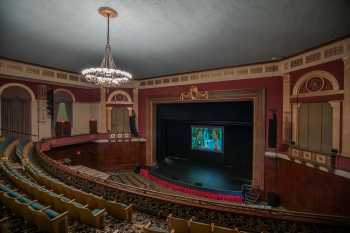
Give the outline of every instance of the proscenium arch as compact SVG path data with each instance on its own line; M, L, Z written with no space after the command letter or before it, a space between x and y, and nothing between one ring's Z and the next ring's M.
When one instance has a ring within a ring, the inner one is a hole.
M129 101L122 104L133 104L133 102L130 95L126 92L122 90L115 90L117 91L112 91L114 92L110 93L108 98L107 103L113 103L112 101L113 97L119 94L120 94L127 97L128 100Z
M31 98L31 134L33 134L34 135L38 125L37 120L37 103L35 95L31 88L23 84L19 83L8 83L0 87L0 98L5 90L8 88L13 87L19 87L24 89L30 94ZM36 136L32 136L32 140L34 141L38 139L37 138ZM1 123L1 118L0 120L0 125ZM1 116L1 112L0 113L0 118ZM0 100L1 102L1 97ZM0 110L1 111L1 107Z
M307 73L300 78L298 80L295 84L293 88L292 95L298 95L298 91L299 91L304 82L314 77L324 78L326 79L332 84L333 90L339 90L339 84L336 78L330 73L326 71L320 70L316 70Z

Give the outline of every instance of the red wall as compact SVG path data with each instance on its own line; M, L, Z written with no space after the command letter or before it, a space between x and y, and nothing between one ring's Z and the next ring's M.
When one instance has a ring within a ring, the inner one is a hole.
M228 81L207 83L201 84L195 84L201 90L211 91L216 90L248 89L266 89L266 128L268 133L268 120L271 115L271 109L277 110L278 128L278 143L280 148L282 141L281 137L282 135L282 104L283 86L283 82L282 77L278 76L272 77L251 79ZM191 85L183 85L181 86L177 86L158 88L144 89L140 90L139 97L139 127L141 135L145 136L145 123L146 115L145 110L146 102L148 98L157 97L164 97L175 96L180 97L180 92L187 92ZM267 138L267 132L265 137Z

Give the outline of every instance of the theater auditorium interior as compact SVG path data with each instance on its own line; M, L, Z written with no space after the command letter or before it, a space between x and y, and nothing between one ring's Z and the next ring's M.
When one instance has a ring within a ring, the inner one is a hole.
M266 0L262 1L244 0L83 0L0 0L0 233L36 233L41 232L64 233L342 233L350 233L350 0Z

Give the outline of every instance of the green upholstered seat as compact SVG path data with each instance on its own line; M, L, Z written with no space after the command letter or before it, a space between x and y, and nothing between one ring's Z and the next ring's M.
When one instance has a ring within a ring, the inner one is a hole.
M47 209L43 211L43 212L47 214L50 219L57 217L59 214L55 211L51 209Z
M18 198L19 201L23 203L30 203L31 202L28 198L24 197L22 197Z
M9 191L8 194L10 197L17 198L21 196L20 194L14 191Z
M1 185L0 188L2 190L5 192L9 192L12 190L10 189L6 186L5 185Z
M36 210L40 210L44 208L44 206L40 204L35 202L36 203L32 203L30 206L34 209Z
M81 203L75 202L72 203L77 207L82 208L84 207Z

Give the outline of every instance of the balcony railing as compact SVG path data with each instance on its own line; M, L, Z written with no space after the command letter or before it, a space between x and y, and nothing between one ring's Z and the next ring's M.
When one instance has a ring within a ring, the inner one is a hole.
M290 159L296 161L294 162L299 162L303 163L307 165L311 165L315 167L322 168L326 168L326 169L334 172L337 153L336 152L327 154L328 153L324 153L307 150L299 147L295 145L290 145L289 148L289 154L288 154Z

